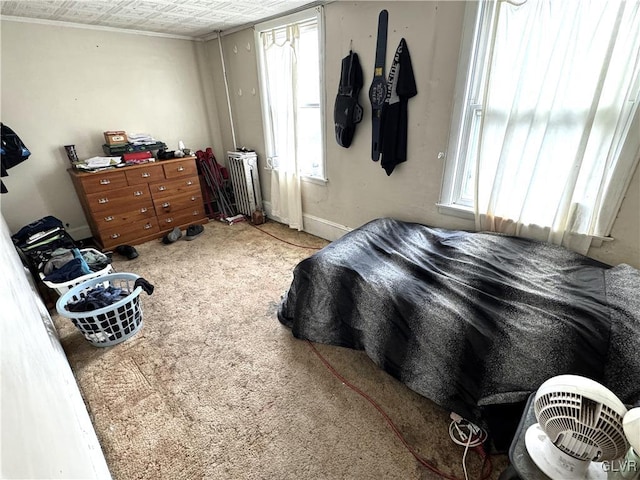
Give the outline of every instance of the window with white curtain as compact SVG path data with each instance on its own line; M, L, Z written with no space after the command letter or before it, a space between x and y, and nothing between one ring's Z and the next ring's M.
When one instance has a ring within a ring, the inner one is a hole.
M256 39L259 51L259 63L263 110L263 119L267 148L268 166L276 170L295 170L299 176L325 180L323 117L323 77L321 57L322 21L319 7L256 26Z
M468 3L456 88L457 93L440 204L442 212L475 218L477 228L550 241L585 253L593 238L608 235L630 178L638 161L638 105L640 98L640 2L589 0L574 2L558 0L499 0Z

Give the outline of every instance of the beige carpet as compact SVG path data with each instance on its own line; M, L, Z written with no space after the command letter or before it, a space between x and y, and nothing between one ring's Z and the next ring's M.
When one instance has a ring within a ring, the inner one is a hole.
M315 251L284 243L243 222L232 226L211 221L198 239L165 245L157 240L136 247L140 257L130 262L114 253L114 269L139 274L156 286L153 295L141 294L145 324L134 337L114 347L97 348L88 343L67 319L53 315L114 479L440 479L420 465L401 443L376 409L337 379L320 361L306 342L295 339L277 320L276 307L291 281L294 265ZM376 400L416 450L440 470L464 480L462 461L463 448L452 443L448 436L449 414L377 368L362 352L318 344L317 348L343 376ZM289 242L316 247L327 245L325 241L270 221L260 228ZM480 459L471 451L466 458L470 478L480 478ZM506 456L496 456L491 478L495 480L506 465Z

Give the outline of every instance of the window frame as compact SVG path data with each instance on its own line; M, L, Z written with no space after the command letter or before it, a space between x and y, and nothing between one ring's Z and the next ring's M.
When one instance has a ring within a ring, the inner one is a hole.
M463 26L454 95L454 103L448 143L446 152L439 152L438 159L444 158L443 175L439 202L436 203L439 213L475 221L476 214L475 199L471 206L460 200L461 173L466 168L460 157L467 154L464 149L470 142L464 138L470 132L470 122L463 116L469 113L464 110L482 105L482 98L476 98L475 106L469 101L471 88L477 74L476 58L481 54L485 61L481 68L483 73L487 71L489 56L486 50L489 38L495 25L498 2L489 0L478 2L468 2L465 7ZM630 133L640 122L640 86L640 76L631 88L628 101L631 105L626 118L623 122L622 133L616 147L620 161L626 164L640 162L637 156L638 147L640 140ZM599 247L605 242L613 240L610 233L617 215L613 215L604 228L608 236L591 235L591 247ZM623 191L627 191L632 176L625 177L614 171L611 177L624 184ZM486 77L485 73L474 92L485 92ZM622 203L622 196L614 209L617 213ZM475 38L480 27L480 39ZM464 162L468 162L468 155Z
M266 84L264 58L264 53L260 34L265 31L280 28L293 24L311 20L315 20L318 32L319 94L320 128L321 166L319 175L313 175L301 174L298 167L298 173L302 180L325 185L327 181L326 168L326 109L325 74L325 37L324 10L322 6L318 6L254 25L254 41L257 54L256 56L260 90L262 123L265 142L266 157L265 170L278 170L268 153L274 150L271 143L271 126L267 114L269 110L268 97L264 88Z
M454 93L454 103L448 145L444 156L444 168L440 199L437 206L440 213L467 219L475 219L475 203L472 199L464 198L462 194L462 185L464 181L464 173L469 167L468 136L473 126L473 115L479 123L482 115L481 105L486 76L488 56L486 52L489 40L490 25L494 20L496 9L496 2L466 2L463 27ZM484 58L484 64L478 65L477 58ZM481 36L477 39L476 32L480 27Z

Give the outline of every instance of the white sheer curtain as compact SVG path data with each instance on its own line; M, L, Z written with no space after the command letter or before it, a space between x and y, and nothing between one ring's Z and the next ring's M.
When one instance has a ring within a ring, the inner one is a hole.
M637 129L640 45L640 2L592 1L527 0L517 4L501 0L497 6L484 101L476 176L476 227L480 230L490 230L561 244L586 254L593 236L607 236L638 159Z
M271 174L271 192L272 214L293 228L303 230L301 194L297 160L297 137L296 130L297 92L296 55L300 29L294 24L283 28L262 33L269 113L272 128L271 149L270 155L272 159L273 167Z

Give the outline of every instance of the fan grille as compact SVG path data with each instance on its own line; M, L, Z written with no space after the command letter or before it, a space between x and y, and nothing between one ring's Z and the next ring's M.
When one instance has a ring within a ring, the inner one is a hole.
M555 446L572 457L582 460L600 461L611 460L618 458L625 454L628 447L622 425L623 417L605 404L595 401L583 395L571 392L550 392L537 397L535 403L535 411L538 422Z

